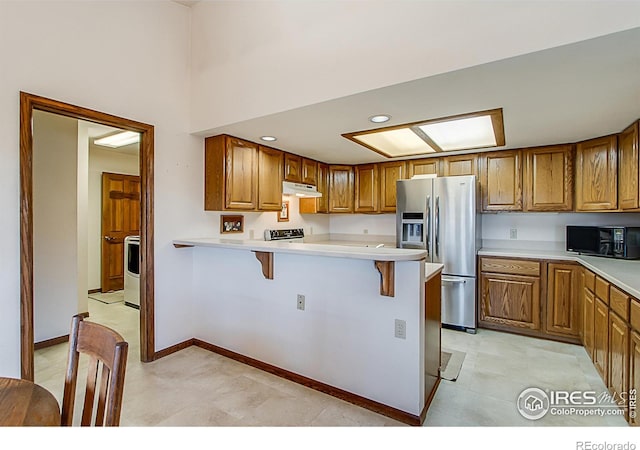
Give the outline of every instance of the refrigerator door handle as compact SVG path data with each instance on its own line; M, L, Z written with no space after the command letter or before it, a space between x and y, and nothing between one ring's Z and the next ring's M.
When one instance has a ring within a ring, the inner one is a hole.
M439 227L440 223L439 217L440 213L439 202L439 196L436 196L435 207L435 245L434 243L436 257L439 257Z
M426 232L425 240L427 255L430 258L430 241L431 235L430 231L431 225L431 205L430 207L431 200L431 196L427 196L426 201L426 227L425 234Z
M466 283L466 279L458 277L442 276L441 281L444 283L462 283L462 284Z

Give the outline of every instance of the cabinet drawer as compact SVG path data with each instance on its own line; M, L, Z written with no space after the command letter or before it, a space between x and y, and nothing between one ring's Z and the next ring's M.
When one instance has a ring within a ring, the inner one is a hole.
M610 284L605 280L597 276L596 275L595 286L595 292L596 296L602 300L605 304L609 304L609 290Z
M629 298L626 294L615 287L611 285L610 290L610 308L626 321L630 320L629 319Z
M595 293L595 274L592 272L584 268L585 286L593 293Z
M630 322L633 329L640 332L640 301L634 298L630 302Z
M519 275L540 276L540 263L536 261L513 259L491 258L482 258L480 267L482 272L488 272Z

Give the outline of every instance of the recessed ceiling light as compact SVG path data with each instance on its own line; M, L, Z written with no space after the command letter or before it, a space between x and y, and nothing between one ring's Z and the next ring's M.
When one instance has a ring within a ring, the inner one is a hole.
M387 115L376 115L369 117L369 121L373 122L374 123L382 123L386 122L390 120L391 116Z
M99 139L95 140L94 144L113 148L117 148L131 144L138 143L140 139L140 133L130 131L126 131Z
M362 131L342 134L342 136L353 141L389 158L405 156L411 156L430 153L496 147L505 145L504 129L502 108L497 109L456 115ZM374 121L375 115L369 120Z
M273 136L261 136L260 139L264 141L271 142L272 142L277 140L277 138Z

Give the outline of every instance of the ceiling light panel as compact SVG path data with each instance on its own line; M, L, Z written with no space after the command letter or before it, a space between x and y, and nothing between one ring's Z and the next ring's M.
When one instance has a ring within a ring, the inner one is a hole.
M492 121L491 116L479 116L474 117L430 123L418 126L430 139L444 151L450 151L474 148L495 147L497 143Z
M124 132L105 137L94 141L94 144L108 147L113 148L117 148L136 143L138 143L140 139L140 134L136 132L128 131Z
M353 138L371 149L388 157L397 157L423 154L436 152L435 150L425 142L409 128L398 128L400 129L389 130L358 135L354 135Z

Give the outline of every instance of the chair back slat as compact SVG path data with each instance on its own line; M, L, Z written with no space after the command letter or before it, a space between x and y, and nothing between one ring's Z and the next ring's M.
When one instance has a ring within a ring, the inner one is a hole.
M81 315L73 316L70 338L69 353L63 398L62 419L62 426L72 426L73 420L79 360L80 353L85 354L89 357L88 369L84 402L81 421L81 426L90 426L94 416L94 426L118 426L119 424L124 385L126 362L128 351L128 344L118 333L102 325L84 321ZM99 386L97 393L97 405L96 402L96 386ZM101 377L98 382L98 373Z

